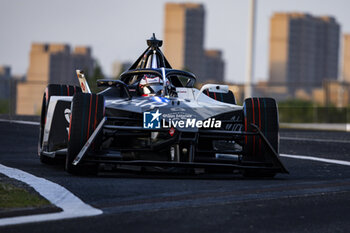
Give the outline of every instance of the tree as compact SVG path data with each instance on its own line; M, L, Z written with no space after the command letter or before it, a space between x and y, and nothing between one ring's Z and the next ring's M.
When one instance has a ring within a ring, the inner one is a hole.
M96 61L92 76L87 76L87 81L88 83L92 93L97 93L99 90L96 83L98 79L102 79L106 77L104 75L102 69L98 62Z

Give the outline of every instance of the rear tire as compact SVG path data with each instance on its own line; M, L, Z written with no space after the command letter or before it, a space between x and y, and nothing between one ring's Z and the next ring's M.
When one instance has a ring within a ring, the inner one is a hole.
M68 148L66 159L65 167L67 172L73 174L79 175L87 172L90 173L92 172L86 170L82 165L73 165L72 163L102 119L104 114L104 99L103 95L82 93L77 93L73 98L72 104L70 125L69 125ZM90 150L98 150L101 143L102 137L101 132L96 138L94 142L90 147ZM90 167L93 172L97 171L97 164Z
M76 92L81 92L81 88L79 87L71 86L67 85L49 84L46 88L44 93L43 95L41 113L40 128L38 144L38 153L40 160L41 163L48 164L55 164L57 163L57 159L53 158L43 155L42 150L43 152L42 144L43 146L43 140L44 132L46 121L46 117L49 103L51 96L73 96Z
M279 150L279 129L278 112L277 105L275 100L271 98L249 98L244 100L244 128L246 132L250 132L255 131L254 127L250 125L252 123L259 127L261 131L267 139L273 148L278 154ZM263 140L257 136L245 136L244 140L243 149L244 154L243 161L249 161L266 162L265 153L270 153L268 146L263 143ZM248 177L273 177L277 174L272 172L254 171L248 170L250 171L243 174Z

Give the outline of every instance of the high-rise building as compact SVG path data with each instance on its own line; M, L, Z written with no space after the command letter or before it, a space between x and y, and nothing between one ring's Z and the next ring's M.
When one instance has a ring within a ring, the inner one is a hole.
M0 101L4 101L8 102L8 108L7 108L3 105L2 104L2 109L0 109L3 113L6 113L11 115L15 114L16 110L16 98L17 84L22 81L23 81L25 77L21 75L13 75L11 71L11 67L9 66L0 66Z
M324 16L320 17L315 17L309 14L297 13L276 13L271 17L270 28L270 62L269 66L270 72L269 85L287 85L289 91L293 96L296 89L303 89L310 94L312 88L321 87L323 79L332 80L338 79L338 64L339 44L340 26L333 17Z
M343 62L342 67L343 65L342 73L343 77L343 81L350 83L350 34L345 34L343 38Z
M164 47L164 53L168 59L173 68L189 70L197 76L197 80L201 83L214 80L216 81L223 82L224 68L224 63L221 51L216 51L212 50L204 51L204 40L205 18L205 10L203 4L191 3L167 3L165 7Z
M222 83L224 80L224 62L222 58L222 52L219 50L205 50L205 57L204 55L205 62L204 66L205 72L205 76L204 76L207 81L212 81Z
M30 62L26 81L17 85L17 104L16 113L19 114L28 115L39 114L41 107L41 101L43 92L48 84L56 84L79 85L75 72L76 69L84 70L87 75L92 75L94 66L94 61L91 55L91 49L88 47L76 47L72 53L68 44L55 44L33 43L31 48L30 57Z
M203 4L189 3L167 3L165 6L165 16L164 39L164 52L173 68L180 69L186 69L192 72L200 79L204 74L203 68L204 64L204 28L205 10Z
M0 99L8 99L10 96L10 90L11 74L11 68L8 66L0 66Z

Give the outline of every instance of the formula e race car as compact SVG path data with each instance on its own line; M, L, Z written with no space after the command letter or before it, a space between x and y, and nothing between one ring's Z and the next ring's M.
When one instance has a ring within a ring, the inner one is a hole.
M65 157L65 167L68 173L80 174L105 167L112 167L116 169L137 168L155 168L166 171L170 169L184 171L241 173L248 176L272 177L279 173L289 173L279 159L279 129L277 105L273 98L249 98L244 100L243 106L237 105L235 98L227 85L207 84L198 89L194 87L196 79L195 75L189 72L173 69L161 51L162 42L154 36L147 41L148 47L135 63L116 80L104 79L97 81L97 85L106 89L98 93L91 93L83 71L77 70L80 87L50 84L46 89L43 97L38 152L41 162L46 163L55 162L59 156Z

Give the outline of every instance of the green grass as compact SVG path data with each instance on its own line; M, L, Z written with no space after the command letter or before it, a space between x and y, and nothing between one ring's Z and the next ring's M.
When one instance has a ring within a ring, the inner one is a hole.
M0 208L19 208L34 207L38 207L51 204L46 200L38 195L30 193L26 190L15 186L10 184L2 183L0 181Z
M288 100L282 101L278 103L279 115L279 121L286 123L350 123L350 107L345 107L339 108L335 106L320 106L315 103L309 101L294 99L292 100Z
M9 113L9 104L8 100L4 99L0 99L0 114L4 114Z

